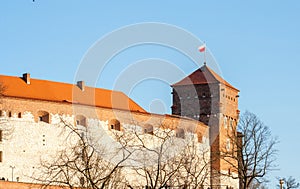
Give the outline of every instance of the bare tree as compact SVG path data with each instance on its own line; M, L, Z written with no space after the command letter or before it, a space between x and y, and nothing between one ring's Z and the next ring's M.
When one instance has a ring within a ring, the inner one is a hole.
M287 178L283 178L284 183L283 188L284 189L291 189L298 188L300 187L300 183L296 181L297 180L293 177L291 176ZM277 185L278 188L280 188L280 185ZM280 180L280 178L276 178L279 180Z
M209 185L208 181L211 175L210 174L210 165L211 161L210 156L210 149L205 147L205 144L199 145L198 141L193 140L192 136L192 140L187 142L188 143L185 147L181 154L180 153L179 158L183 159L184 164L183 165L183 169L180 170L179 175L181 175L181 178L179 177L182 182L183 179L185 188L202 188Z
M6 87L1 81L0 83L0 98L3 96L6 89Z
M3 116L5 115L3 109L9 109L9 104L5 103L3 103L3 97L6 90L6 86L2 83L0 81L0 106L2 107L0 111L0 141L4 139L7 140L11 137L12 137L12 132L13 134L15 127L11 124L10 123L8 118Z
M264 176L275 167L274 161L275 161L277 151L275 146L278 142L277 138L272 137L270 129L254 114L247 111L240 118L237 130L234 131L227 135L233 147L231 149L225 148L225 151L221 153L222 159L226 161L226 163L230 164L233 169L237 174L236 175L230 174L231 177L240 179L240 188L246 189L250 187L253 182L260 183L264 181Z
M113 139L117 144L114 146L109 145L103 140L99 140L99 136L95 137L92 133L91 135L88 127L70 125L64 122L63 124L69 133L68 140L77 142L58 153L57 157L53 160L47 160L42 162L41 168L42 172L38 174L44 177L34 178L38 181L44 183L44 186L55 185L71 188L81 187L94 189L111 188L140 188L142 185L150 188L176 187L183 188L196 188L209 184L210 158L210 149L208 143L202 143L202 136L199 144L197 134L190 132L186 132L182 129L178 132L162 124L154 128L152 126L142 127L135 124L124 124L121 131L112 129L108 131ZM107 148L114 148L114 151Z
M266 189L269 187L266 186L266 182L257 182L255 179L249 186L248 188L251 189Z
M158 127L150 129L151 133L146 128L143 133L135 129L133 139L132 148L136 149L135 154L131 157L135 163L135 166L131 166L131 169L136 173L134 173L144 185L149 188L162 188L166 187L191 188L196 188L206 184L209 176L210 165L209 158L209 148L205 147L199 143L197 138L194 133L185 133L183 129L176 133L176 130L172 130L164 124L158 124Z
M113 188L124 188L126 184L123 176L122 175L122 163L132 154L128 151L126 151L126 146L123 146L112 153L106 148L100 144L98 142L90 132L87 127L79 126L80 125L74 126L63 122L67 132L69 132L67 140L73 141L73 145L67 147L59 152L54 160L42 160L40 168L41 172L39 172L40 177L34 177L34 179L42 183L44 188L50 185L54 185L66 187L73 189L78 187L94 189ZM108 156L109 153L109 158L113 159L117 157L117 163L112 163L103 157Z

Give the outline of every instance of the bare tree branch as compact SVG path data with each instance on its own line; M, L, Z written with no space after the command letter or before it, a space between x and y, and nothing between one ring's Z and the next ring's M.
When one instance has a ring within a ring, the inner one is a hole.
M273 170L275 166L275 160L277 151L275 146L278 142L277 138L272 137L271 133L268 127L254 114L249 112L245 112L240 118L237 131L233 131L231 134L227 134L233 147L229 150L226 150L220 154L221 158L231 165L238 174L238 176L228 175L235 178L239 178L243 189L249 188L251 184L254 180L259 183L264 181L264 177L268 172Z

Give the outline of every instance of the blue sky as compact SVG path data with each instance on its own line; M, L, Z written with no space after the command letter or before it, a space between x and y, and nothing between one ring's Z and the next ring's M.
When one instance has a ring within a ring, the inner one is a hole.
M33 78L38 78L73 83L79 65L83 57L90 47L100 38L121 27L142 22L160 22L177 26L190 32L206 43L216 59L223 77L240 90L240 102L239 107L241 111L248 110L257 114L271 129L274 135L278 136L280 140L278 147L279 153L277 162L279 170L274 172L270 176L271 180L277 176L294 176L300 181L299 167L300 153L297 149L299 144L300 122L298 118L300 103L299 98L300 88L298 83L300 79L300 23L300 2L272 0L260 1L191 1L187 2L161 1L118 1L102 2L94 0L87 1L69 0L64 1L58 0L36 0L35 4L28 0L10 0L0 2L0 61L1 69L0 74L9 75L20 75L25 72L30 72ZM172 49L156 45L146 45L128 49L113 58L100 78L96 86L110 89L114 88L115 78L132 64L148 58L163 59L179 67L184 73L188 74L197 69L196 65L183 55ZM164 111L169 113L171 100L169 83L153 80L147 80L138 84L128 95L142 105L145 109L160 112ZM276 185L270 182L270 187Z

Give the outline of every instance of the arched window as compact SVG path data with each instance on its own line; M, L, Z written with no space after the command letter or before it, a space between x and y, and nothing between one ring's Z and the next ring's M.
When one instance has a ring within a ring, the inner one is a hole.
M18 114L18 118L22 118L22 113L20 111Z
M87 126L86 121L86 117L82 115L76 115L75 119L76 123L76 125Z
M48 112L44 111L38 111L38 121L49 123L50 123L50 116Z
M109 127L110 131L111 129L120 131L121 129L120 123L117 119L113 119L109 121Z
M144 133L147 134L152 134L153 136L153 126L150 124L146 124L143 129L144 129Z
M185 133L183 129L182 128L178 128L175 130L176 136L176 137L181 138L185 139L183 138L185 138Z

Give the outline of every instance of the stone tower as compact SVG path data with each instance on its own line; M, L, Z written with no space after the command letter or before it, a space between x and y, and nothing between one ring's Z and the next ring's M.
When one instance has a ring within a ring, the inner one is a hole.
M228 150L233 147L229 140L229 136L235 133L239 115L238 104L239 90L235 88L227 82L206 65L204 65L185 78L171 86L173 89L172 93L173 97L172 114L192 118L204 123L210 127L211 160L213 160L211 173L212 174L211 179L212 188L220 188L221 185L231 185L223 182L219 173L227 174L231 174L230 165L220 158L218 155L223 149Z

